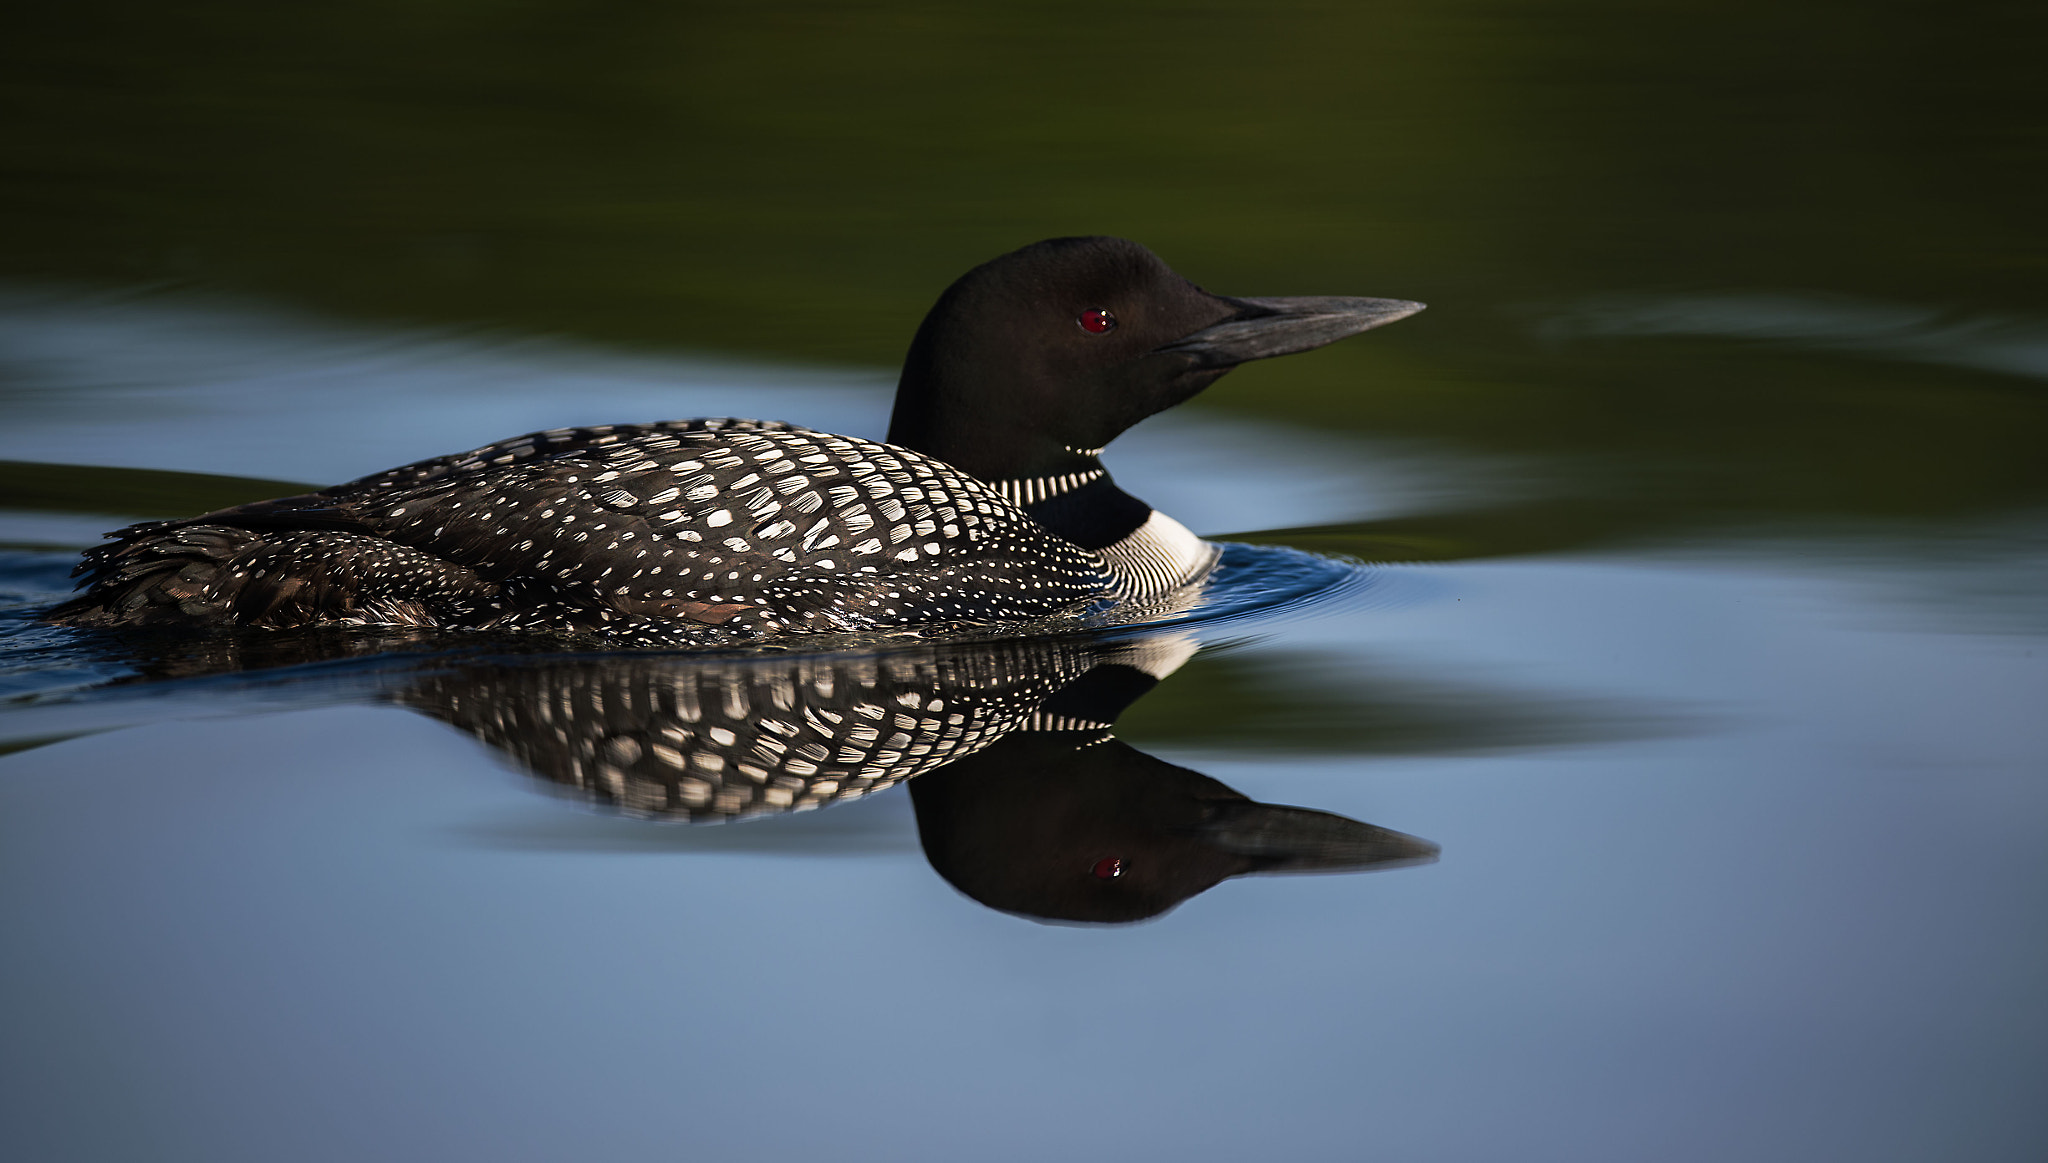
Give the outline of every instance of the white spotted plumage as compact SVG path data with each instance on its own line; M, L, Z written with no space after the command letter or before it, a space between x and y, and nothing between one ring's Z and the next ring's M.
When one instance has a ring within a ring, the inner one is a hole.
M731 420L695 420L650 425L549 431L385 472L312 495L256 505L269 525L304 520L308 527L279 533L238 527L248 512L224 510L220 528L203 517L136 527L87 562L111 573L136 560L138 543L179 543L220 531L263 559L227 568L197 601L239 610L243 624L409 624L594 633L644 643L717 641L771 634L984 625L1041 620L1119 591L1101 557L1049 533L994 489L933 458L894 446L778 424ZM286 574L319 575L330 581L310 604ZM264 609L252 619L243 590L266 592Z

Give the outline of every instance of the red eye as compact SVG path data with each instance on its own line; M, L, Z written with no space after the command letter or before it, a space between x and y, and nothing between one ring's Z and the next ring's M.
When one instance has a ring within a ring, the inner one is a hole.
M1123 873L1122 861L1117 857L1107 857L1097 862L1093 867L1092 872L1096 878L1105 880L1119 878Z
M1101 334L1113 330L1117 325L1117 320L1113 313L1103 308L1095 308L1082 312L1077 321L1085 331L1095 334Z

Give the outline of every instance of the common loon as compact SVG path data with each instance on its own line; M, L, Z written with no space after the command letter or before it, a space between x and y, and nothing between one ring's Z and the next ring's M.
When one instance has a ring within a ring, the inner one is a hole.
M1116 486L1099 459L1105 445L1138 421L1185 401L1240 363L1314 348L1420 311L1422 303L1372 298L1231 298L1203 292L1139 244L1106 236L1041 241L974 268L945 291L920 326L904 363L886 444L757 420L711 419L550 430L400 467L317 492L120 529L78 565L84 593L47 614L50 622L103 627L413 626L561 631L638 644L699 644L790 634L930 630L1049 619L1101 600L1148 602L1198 582L1215 563L1215 549Z

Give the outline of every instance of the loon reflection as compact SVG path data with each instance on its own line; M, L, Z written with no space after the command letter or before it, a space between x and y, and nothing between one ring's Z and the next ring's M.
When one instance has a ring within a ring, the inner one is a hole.
M1114 737L1111 725L1124 708L1160 681L1162 661L1178 665L1192 649L1169 652L1172 639L1131 656L1106 658L1053 696L1023 727L989 746L922 777L910 786L925 854L937 873L966 895L997 910L1048 920L1123 924L1157 916L1228 878L1252 874L1360 871L1435 860L1438 846L1418 838L1322 811L1256 802L1213 778L1154 758Z
M1255 874L1358 871L1433 860L1438 849L1427 841L1332 814L1255 802L1214 779L1151 757L1113 736L1116 717L1195 652L1192 638L1170 635L1110 642L1068 639L932 644L865 656L754 656L741 658L632 654L478 661L419 676L394 695L397 701L454 725L498 750L517 766L611 809L643 817L706 823L816 808L861 797L908 780L924 851L936 871L965 895L995 909L1044 920L1119 923L1151 918L1230 877Z

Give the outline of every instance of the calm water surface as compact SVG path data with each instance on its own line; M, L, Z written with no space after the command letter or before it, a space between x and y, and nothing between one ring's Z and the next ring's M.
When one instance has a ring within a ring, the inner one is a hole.
M2048 283L2036 208L2047 118L2026 45L2039 19L2004 7L1673 6L1656 14L1589 4L1280 7L1258 20L1200 4L1015 16L792 13L773 27L681 7L620 5L604 19L484 3L266 20L234 3L93 22L49 12L0 51L18 146L0 179L0 629L0 1145L18 1159L1718 1159L2035 1160L2048 1151L2048 456ZM965 266L1035 237L1088 229L1131 234L1218 292L1412 295L1433 310L1382 334L1232 374L1204 402L1136 429L1105 458L1127 488L1232 549L1215 605L1169 624L1104 637L737 659L563 654L528 643L327 636L122 641L37 626L80 548L125 519L186 513L557 425L737 413L879 436L896 358L927 299ZM653 779L664 729L718 721L736 732L866 691L1115 723L1114 740L1024 733L867 795L743 784ZM1194 803L1303 808L1183 842ZM676 821L766 809L728 826Z

